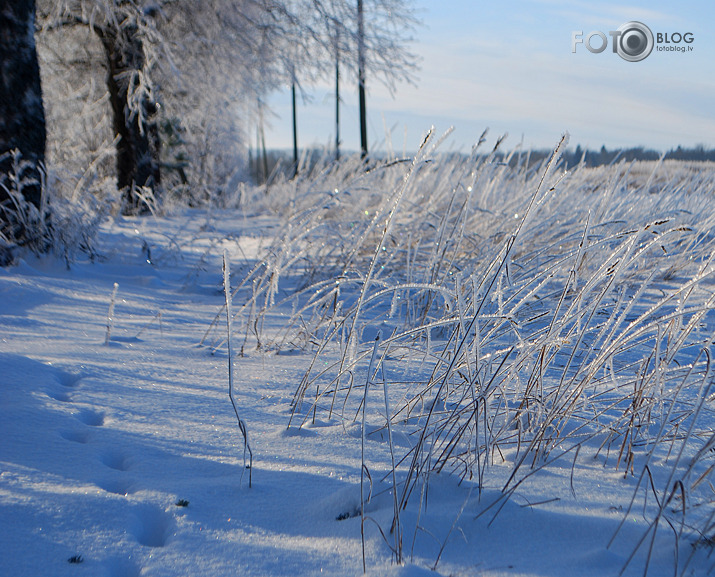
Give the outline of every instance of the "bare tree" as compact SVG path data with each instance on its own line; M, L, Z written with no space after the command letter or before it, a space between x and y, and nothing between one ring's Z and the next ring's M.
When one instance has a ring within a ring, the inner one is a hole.
M367 129L366 103L365 84L365 36L364 17L363 0L357 0L357 51L358 73L359 110L360 126L361 156L365 158L368 152Z
M419 23L410 2L406 0L358 0L357 49L357 74L358 80L362 155L366 156L368 152L366 97L366 79L370 74L387 87L393 95L396 90L396 86L398 81L414 82L414 75L418 66L418 57L407 48L412 40L411 34Z
M329 75L334 75L336 87L336 153L339 157L339 117L341 64L348 74L357 80L360 116L361 151L364 156L368 151L366 107L367 92L366 88L368 76L385 85L393 96L398 83L404 81L414 85L416 72L419 66L419 58L409 49L413 39L412 35L420 23L409 0L336 0L305 0L310 2L325 23L323 48L333 68Z
M325 45L331 40L326 35L324 17L317 4L312 0L285 0L272 3L263 17L264 26L272 32L265 38L270 48L270 53L277 65L275 80L281 85L286 84L290 86L292 107L293 161L293 175L297 174L298 168L297 97L299 92L305 98L304 86L313 83L330 70L330 62L326 60Z
M394 94L398 83L402 81L414 83L419 58L409 49L413 32L420 23L409 0L353 0L282 0L263 4L269 8L260 15L255 23L264 33L263 40L273 61L273 80L281 86L289 86L292 94L293 158L297 162L298 151L296 93L322 78L336 79L336 156L339 156L340 136L340 94L341 64L346 74L356 78L360 95L361 125L361 149L367 155L366 80L368 76L383 84Z

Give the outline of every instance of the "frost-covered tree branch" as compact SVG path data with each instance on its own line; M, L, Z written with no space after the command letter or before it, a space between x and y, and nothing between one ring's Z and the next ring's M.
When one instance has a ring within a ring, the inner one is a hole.
M125 213L141 211L141 196L181 189L193 200L209 199L242 169L249 128L265 115L267 94L293 83L299 90L324 78L333 78L335 67L342 64L346 75L356 73L357 30L354 0L206 0L198 3L185 0L38 0L39 19L46 49L54 63L64 59L72 81L65 72L59 78L47 70L49 98L76 98L77 87L97 81L106 88L108 142L115 142L115 168L117 188L123 192ZM407 49L416 20L406 0L366 0L365 44L367 73L393 89L399 80L412 81L417 59ZM92 50L77 38L83 28L94 37ZM58 49L57 42L65 42L69 50Z

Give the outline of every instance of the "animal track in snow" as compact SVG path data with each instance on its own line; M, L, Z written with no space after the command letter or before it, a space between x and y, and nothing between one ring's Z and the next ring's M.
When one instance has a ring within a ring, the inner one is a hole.
M60 402L71 402L71 395L64 391L48 391L48 396L53 399Z
M144 505L137 508L135 513L134 520L130 527L130 533L134 535L138 543L145 546L156 548L165 546L172 533L174 525L174 519L164 511L158 507L153 505Z
M61 437L69 441L81 444L86 444L90 439L90 435L88 432L71 429L61 430L59 434Z
M56 370L53 376L56 383L56 385L46 394L51 398L60 402L70 402L72 399L71 389L75 388L81 380L81 376L76 374L68 373L58 370Z
M59 384L67 388L72 388L76 387L81 380L82 376L78 374L67 373L62 371L58 371L55 376Z
M121 478L103 479L96 483L98 487L107 492L122 496L126 496L135 492L133 480L119 477Z
M100 457L100 461L109 468L119 471L125 471L129 469L131 465L131 459L122 452L114 450L106 450Z
M92 409L84 409L77 413L76 416L78 420L86 425L96 427L102 426L104 423L104 415L102 412L96 411Z

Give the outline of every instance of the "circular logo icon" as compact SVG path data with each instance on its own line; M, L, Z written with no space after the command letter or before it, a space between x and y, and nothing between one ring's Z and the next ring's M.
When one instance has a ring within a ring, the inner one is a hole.
M630 62L637 62L645 59L652 52L654 45L654 37L652 32L649 27L642 23L637 21L631 21L621 25L618 29L619 34L616 44L616 51L622 58Z

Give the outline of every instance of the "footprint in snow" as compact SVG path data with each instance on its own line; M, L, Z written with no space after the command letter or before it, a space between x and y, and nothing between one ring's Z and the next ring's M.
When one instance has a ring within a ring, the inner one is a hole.
M164 547L167 543L173 532L174 528L174 518L158 507L154 505L140 505L135 511L134 517L129 528L129 532L134 535L138 543L145 546L155 548Z
M46 394L51 398L60 402L71 402L72 398L72 394L71 392L79 383L81 379L81 376L57 370L54 375L54 380L57 384Z
M50 391L47 393L49 397L59 402L67 403L71 401L71 395L65 391L60 390L58 391Z
M61 437L68 441L73 442L80 444L85 444L89 442L91 436L87 431L83 431L71 429L61 430L59 434Z
M83 409L75 415L78 420L88 426L97 427L103 426L105 418L102 412L91 409Z
M100 457L100 461L109 468L118 471L125 471L129 469L131 465L131 458L121 451L113 450L106 450Z
M70 373L58 370L55 375L56 380L64 387L69 388L75 388L79 384L83 377L79 374Z
M106 492L122 496L127 496L135 492L134 483L132 480L123 477L117 478L103 479L95 483L98 487Z

